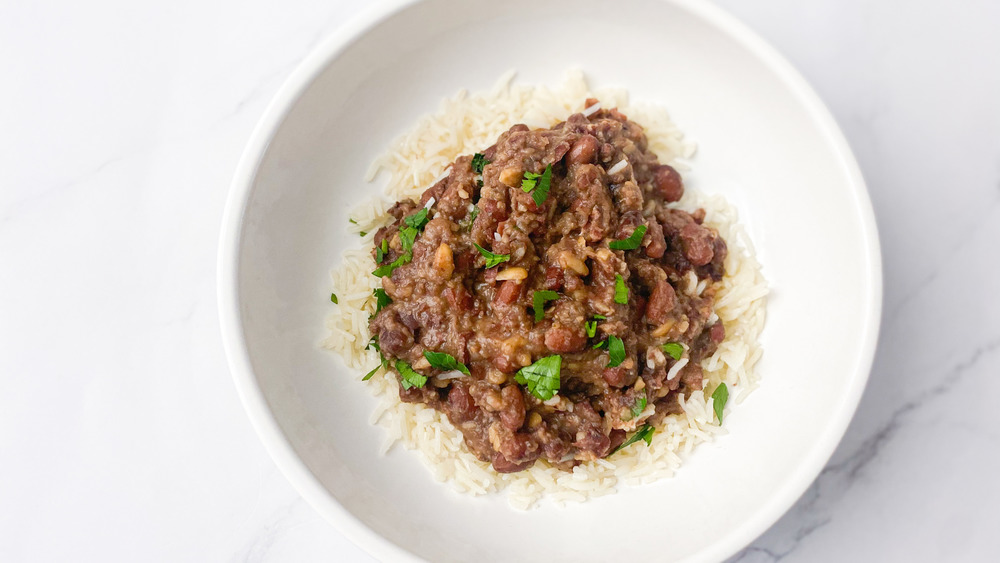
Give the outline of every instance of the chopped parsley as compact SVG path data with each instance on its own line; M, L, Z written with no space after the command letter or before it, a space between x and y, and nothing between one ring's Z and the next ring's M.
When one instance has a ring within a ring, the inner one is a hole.
M529 392L542 401L550 399L559 391L560 383L561 355L552 355L540 359L534 363L519 370L515 376L515 381L520 384L526 385Z
M661 345L661 349L675 360L679 360L683 354L684 350L683 345L677 342L668 342Z
M335 293L331 293L331 302L333 302L335 304L339 304L339 301L337 296Z
M388 252L388 241L385 239L383 239L380 246L375 246L376 259L376 263L381 264L385 257Z
M397 267L407 264L412 260L412 253L408 252L395 259L392 263L380 266L373 271L373 275L380 277L390 276Z
M387 369L389 364L388 361L381 352L378 340L378 334L372 336L365 348L366 350L373 349L378 352L380 360L380 364L378 365L365 375L362 381L368 381L380 368Z
M398 231L401 246L404 253L411 251L416 238L420 231L413 227L406 227Z
M637 398L631 409L632 418L636 418L644 411L647 405L647 398L644 394L643 396Z
M653 426L647 424L642 427L627 440L620 445L612 454L640 440L646 441L647 446L651 445L652 437L654 430Z
M599 320L606 320L607 318L606 316L597 314L599 315L594 315L594 317L592 318Z
M725 383L721 383L712 394L711 397L713 400L713 409L721 424L723 420L723 411L729 396L728 389Z
M471 161L471 167L473 171L477 174L482 174L484 166L492 162L486 158L482 153L475 153Z
M395 363L395 369L399 372L401 379L401 383L404 389L409 389L414 387L421 388L426 384L427 379L428 378L413 370L409 364L401 360L397 360Z
M360 237L365 237L367 234L367 232L365 231L360 231L359 233Z
M407 226L422 230L428 221L428 215L429 211L427 208L423 208L419 211L412 215L405 217L403 221Z
M607 367L618 367L625 360L626 354L624 344L622 340L616 336L612 335L608 337L609 361Z
M382 364L379 365L378 365L365 375L365 377L361 380L363 381L367 381L381 368L385 366Z
M373 294L376 299L376 313L382 310L386 306L392 303L392 300L387 294L383 288L377 288L373 290Z
M522 180L522 190L526 193L530 193L536 205L541 206L547 199L551 184L552 168L551 164L546 166L542 174L538 174L526 171Z
M592 349L597 349L606 348L608 344L608 340L603 340L593 345Z
M432 366L443 371L450 371L457 370L461 372L465 375L470 375L469 369L462 363L457 361L454 357L449 354L440 352L433 352L424 350L423 355Z
M540 322L544 317L544 306L546 302L558 299L558 293L550 290L542 290L540 291L534 291L532 300L533 302L534 317L536 322Z
M597 328L597 320L593 320L591 321L587 321L585 324L586 332L589 339L595 337Z
M486 267L491 268L510 259L510 254L495 254L487 250L475 243L473 243L474 245L481 255L485 257L486 261Z
M620 304L628 304L629 290L624 281L621 275L616 274L614 302Z
M356 220L352 218L349 218L349 222L356 225L358 224Z
M609 248L617 250L632 250L639 247L643 239L645 233L647 229L647 225L638 225L627 239L620 240L616 240L609 242Z

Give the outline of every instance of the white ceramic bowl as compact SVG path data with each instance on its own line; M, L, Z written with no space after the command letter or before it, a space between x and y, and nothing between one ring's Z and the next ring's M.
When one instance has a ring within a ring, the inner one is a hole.
M304 497L352 540L381 559L451 561L720 560L746 545L784 513L815 478L842 436L860 398L873 358L881 307L880 257L873 214L856 162L830 114L798 74L756 36L707 2L648 0L610 3L599 0L429 0L386 4L347 25L318 48L291 76L254 132L232 186L219 255L220 316L231 369L251 419L274 460ZM349 377L337 358L319 348L328 311L329 269L357 239L346 235L347 210L375 188L361 181L372 158L418 117L461 88L484 89L511 68L523 83L554 83L571 67L582 68L594 84L627 86L634 99L660 102L700 148L688 186L725 195L739 207L773 290L769 303L761 387L725 419L729 435L698 448L673 479L562 508L547 504L528 512L511 511L503 498L465 498L434 481L413 453L402 450L378 456L384 432L368 423L375 402L364 385Z

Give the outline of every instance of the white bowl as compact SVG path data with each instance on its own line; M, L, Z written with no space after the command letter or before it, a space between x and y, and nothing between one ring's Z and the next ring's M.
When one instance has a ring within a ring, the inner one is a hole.
M233 183L223 229L219 260L220 316L231 369L252 422L277 463L304 498L355 542L381 559L450 561L720 560L746 545L782 515L816 477L842 436L860 398L873 358L881 307L880 257L874 219L862 179L845 140L822 103L789 64L748 30L705 1L636 0L612 4L598 0L429 1L387 3L330 37L291 75L254 132ZM435 482L414 453L402 450L379 456L384 431L368 423L375 401L319 343L329 308L329 270L358 239L346 235L347 210L376 188L361 181L368 164L399 133L458 89L486 89L509 68L525 83L554 83L571 67L582 68L595 85L626 86L634 99L661 103L700 149L686 182L695 189L723 194L738 206L771 285L761 387L725 419L728 435L697 448L674 478L561 508L547 503L527 513L511 510L502 497L466 498Z

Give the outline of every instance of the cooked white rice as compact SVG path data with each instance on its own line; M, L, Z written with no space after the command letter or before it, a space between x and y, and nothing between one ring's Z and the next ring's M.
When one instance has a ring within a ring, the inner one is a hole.
M684 413L666 417L663 428L657 428L649 447L640 441L605 459L579 465L571 472L561 471L541 461L523 472L500 475L466 449L462 435L442 413L423 405L400 402L396 377L381 370L366 383L381 400L370 420L387 429L384 452L397 442L420 453L435 478L465 493L479 495L504 490L512 507L527 509L544 496L555 502L580 501L614 492L619 484L638 485L669 477L696 445L727 432L716 422L709 392L725 381L733 399L726 408L739 403L759 384L754 368L763 353L757 341L764 324L767 289L751 244L738 222L737 211L722 198L687 190L677 206L690 211L702 206L707 212L705 223L717 229L729 245L725 276L716 297L716 313L726 328L726 338L714 355L702 362L707 389L680 400ZM580 71L569 73L562 84L553 88L512 84L513 72L504 76L491 91L470 95L464 91L443 101L437 113L425 116L372 164L365 179L370 182L381 172L390 175L385 197L364 202L352 211L351 233L366 232L361 247L344 252L342 263L332 272L333 289L340 301L326 322L330 332L323 346L339 354L359 379L380 361L376 352L364 349L370 338L368 320L375 307L372 291L381 281L370 273L377 267L370 255L372 235L391 218L385 213L392 202L404 198L418 199L421 193L447 172L446 168L457 156L478 152L494 143L500 134L516 123L547 128L581 110L587 97L597 97L604 108L617 107L646 129L650 145L661 161L684 171L695 150L660 107L630 105L624 90L603 90L591 93ZM684 290L699 294L706 286L694 279Z

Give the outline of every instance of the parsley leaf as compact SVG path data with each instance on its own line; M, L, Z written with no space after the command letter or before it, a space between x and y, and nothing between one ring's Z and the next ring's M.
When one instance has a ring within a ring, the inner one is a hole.
M661 349L675 360L679 360L683 354L684 350L683 345L677 342L668 342L661 345Z
M635 418L639 416L645 409L647 405L647 397L644 395L638 398L637 398L634 404L631 408L632 417Z
M641 428L627 440L620 445L613 453L614 453L637 441L642 440L646 442L647 446L651 445L652 437L655 430L651 425L646 424Z
M526 171L522 180L522 190L527 193L531 193L532 198L537 206L541 206L547 199L551 184L552 168L551 164L547 166L541 175Z
M587 321L585 324L586 332L589 339L595 337L597 328L597 320Z
M412 215L405 217L403 221L407 226L422 230L428 221L428 215L429 211L427 208L423 208L419 211Z
M475 153L471 161L471 167L473 171L477 174L481 174L486 164L492 163L491 161L485 158L485 156L481 153Z
M555 300L559 297L557 292L549 290L533 291L533 303L534 317L536 322L540 322L544 317L544 304L549 301Z
M407 227L402 229L398 232L402 249L404 253L411 251L416 238L420 231L413 227Z
M486 259L486 267L491 268L510 259L510 254L495 254L486 250L478 244L473 243L476 248Z
M388 241L385 239L383 239L380 246L375 246L376 259L376 263L379 264L384 260L385 256L388 252Z
M373 275L380 277L390 276L397 267L407 264L412 260L412 254L408 252L396 258L396 260L389 264L380 266L377 269L373 271Z
M647 225L638 225L627 239L620 240L616 240L609 242L609 248L617 250L632 250L639 247L643 239L645 233L647 229Z
M401 383L404 389L409 389L415 387L421 388L426 384L427 378L412 369L410 365L404 361L398 359L395 363L395 369L399 372L401 379Z
M337 296L335 293L331 293L331 301L335 304L339 304L339 301Z
M713 400L713 409L721 424L723 420L723 411L729 396L728 389L725 383L721 383L712 394L711 397Z
M376 313L382 310L386 306L392 303L392 300L387 294L383 288L377 288L373 290L373 294L376 298Z
M616 274L614 302L620 304L628 304L629 290L624 281L621 275Z
M609 351L609 362L607 367L618 367L624 361L626 354L623 341L616 336L612 335L608 339L609 343L608 347Z
M422 352L424 356L432 366L443 371L448 371L457 370L468 376L470 373L467 367L463 363L459 362L452 356L446 353L426 351Z
M559 391L560 383L561 355L552 355L540 359L534 363L519 370L515 376L515 381L527 387L529 392L542 401L550 399Z

